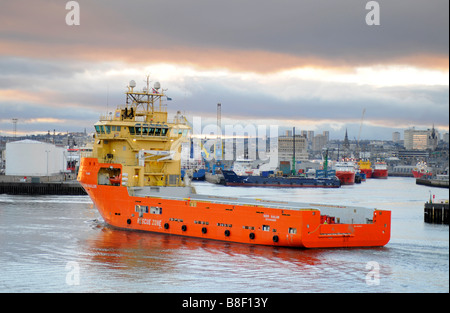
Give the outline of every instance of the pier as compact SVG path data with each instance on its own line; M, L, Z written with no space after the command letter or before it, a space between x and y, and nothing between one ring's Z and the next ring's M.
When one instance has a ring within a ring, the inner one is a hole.
M448 188L448 178L447 180L441 179L432 179L420 178L416 178L416 183L417 185L421 185L433 187Z
M86 195L86 193L78 182L62 182L40 183L27 183L29 182L10 183L0 182L0 194L23 195Z
M424 210L424 222L428 223L443 224L449 224L448 216L449 206L448 200L444 201L442 201L437 203L427 202L425 203Z
M5 175L0 175L0 194L23 195L86 195L86 193L82 187L75 178L74 174L61 174L52 176L34 177L13 176Z

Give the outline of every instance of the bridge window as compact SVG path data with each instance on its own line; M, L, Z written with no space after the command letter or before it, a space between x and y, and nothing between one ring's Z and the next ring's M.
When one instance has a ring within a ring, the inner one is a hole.
M148 132L148 125L146 124L144 124L142 130L142 135L147 136Z
M135 129L135 134L137 135L141 135L142 128L140 124L136 124Z
M160 207L153 207L153 205L150 209L150 213L153 214L162 214L162 208Z
M155 130L155 134L153 135L157 136L160 136L161 134L161 128L156 128Z

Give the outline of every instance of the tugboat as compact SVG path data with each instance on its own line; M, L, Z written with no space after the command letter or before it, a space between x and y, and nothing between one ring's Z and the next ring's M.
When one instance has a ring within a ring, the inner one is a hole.
M303 203L202 195L196 194L195 189L182 179L180 161L181 143L185 140L190 129L186 119L178 115L173 120L169 120L165 103L167 97L158 82L151 89L147 77L147 87L142 91L135 91L136 83L131 81L126 92L126 103L117 108L112 116L101 117L95 125L95 141L91 157L83 157L77 178L90 197L106 223L113 227L126 230L147 231L165 234L250 244L305 248L362 247L384 246L390 241L391 212L387 210L339 205Z

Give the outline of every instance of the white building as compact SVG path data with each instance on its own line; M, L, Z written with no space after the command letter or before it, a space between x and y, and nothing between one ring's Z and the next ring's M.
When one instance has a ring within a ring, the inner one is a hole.
M400 132L393 132L392 135L392 139L394 143L399 143L401 139L401 135Z
M5 169L5 175L28 176L47 176L57 174L65 170L66 162L64 152L65 149L57 147L51 144L30 140L24 140L20 141L10 142L6 144Z

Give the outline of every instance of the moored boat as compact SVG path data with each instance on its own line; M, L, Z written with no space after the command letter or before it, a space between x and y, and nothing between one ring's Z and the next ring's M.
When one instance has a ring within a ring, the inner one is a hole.
M376 178L387 179L388 177L388 171L387 164L384 162L376 162L374 165L373 173L372 174L372 178Z
M288 177L269 175L271 176L251 175L237 175L234 171L226 170L222 170L225 180L225 185L230 186L259 187L269 187L292 188L299 188L303 187L316 188L340 188L340 181L336 176L323 178L292 176Z
M341 205L303 203L202 195L196 194L195 189L181 179L180 157L181 145L190 129L186 120L179 116L172 121L168 120L164 100L166 96L157 82L151 89L147 80L147 88L140 92L135 91L135 82L130 82L126 96L126 103L116 109L112 117L103 117L95 125L95 142L91 156L82 158L78 176L78 180L86 191L106 223L114 227L127 230L147 231L165 234L252 244L306 248L385 246L390 240L391 211Z
M359 168L360 172L365 174L365 178L371 178L373 170L371 166L371 162L368 160L362 161L364 160L360 160L358 163Z
M424 162L418 162L412 171L414 178L431 178L433 175L432 171L429 170L427 164Z
M339 179L342 185L353 185L355 182L355 176L356 172L355 167L353 162L337 162L334 167L336 172L336 175Z

